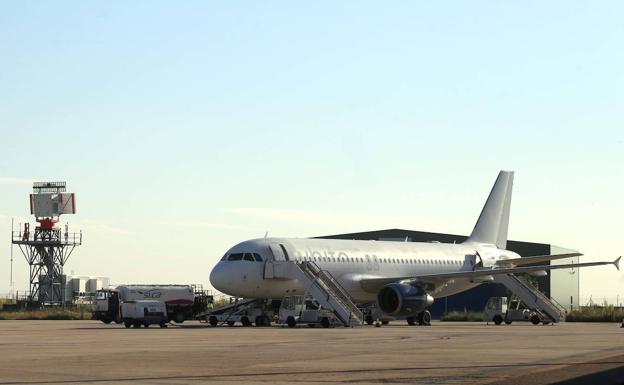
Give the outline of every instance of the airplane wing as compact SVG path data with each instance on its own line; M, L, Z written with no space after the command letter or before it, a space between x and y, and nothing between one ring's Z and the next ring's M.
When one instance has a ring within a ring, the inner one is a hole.
M477 270L443 273L425 274L414 276L395 277L385 278L365 278L360 281L360 285L365 291L376 292L388 283L400 282L416 284L420 284L432 290L448 281L453 279L466 278L470 279L495 275L503 274L526 273L536 271L597 266L613 264L619 271L619 264L621 256L612 262L595 262L572 264L532 266L528 267L494 268L486 268Z
M578 253L566 253L568 254L563 254L547 255L516 258L502 260L498 260L496 263L497 266L507 266L505 267L514 266L520 266L530 264L541 263L553 260L560 259L582 256L584 254Z

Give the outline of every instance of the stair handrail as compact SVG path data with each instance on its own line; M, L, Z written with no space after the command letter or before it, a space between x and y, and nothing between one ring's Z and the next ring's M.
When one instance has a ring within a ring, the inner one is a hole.
M318 282L319 286L325 286L323 289L327 292L329 301L330 293L331 292L335 293L334 298L344 307L349 311L349 319L341 321L350 324L350 320L355 316L355 318L361 321L362 316L361 312L352 301L348 293L332 275L328 271L321 269L314 261L297 261L298 265L303 268L304 271L308 271L315 278L314 282Z
M327 286L330 282L333 287L334 291L341 295L339 298L343 304L348 307L351 312L355 314L358 319L361 318L361 312L353 302L350 296L344 287L333 276L329 271L321 269L316 263L309 261L303 261L308 263L317 269L319 278L324 278L328 281L322 280Z
M513 281L530 291L531 294L535 297L534 301L535 301L534 305L537 306L535 310L541 313L545 313L550 318L557 322L565 318L566 312L565 310L556 300L549 298L536 287L530 283L522 279L514 274L508 274L513 280ZM544 304L552 306L553 310L557 312L559 316L559 320L555 320L553 316L548 315L548 311L545 311L544 307L537 304L539 298Z
M547 302L549 302L561 313L567 313L566 308L553 298L550 298L540 291L539 289L529 282L526 281L515 275L513 275L519 282L531 289L533 289L534 295L538 296L542 299Z

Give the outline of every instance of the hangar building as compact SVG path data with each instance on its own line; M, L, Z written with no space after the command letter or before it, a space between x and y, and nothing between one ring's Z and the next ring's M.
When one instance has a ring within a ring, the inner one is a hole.
M547 276L530 278L537 286L540 291L566 309L573 309L579 307L579 268L548 271ZM509 296L510 292L502 285L497 283L486 283L467 291L435 301L431 309L432 316L439 316L452 311L483 311L489 297L500 296ZM388 229L373 231L324 236L317 238L389 241L460 243L466 240L468 236L407 230L401 229ZM554 254L572 253L577 251L548 244L509 240L506 248L524 257ZM579 263L579 257L573 257L549 262L555 264Z

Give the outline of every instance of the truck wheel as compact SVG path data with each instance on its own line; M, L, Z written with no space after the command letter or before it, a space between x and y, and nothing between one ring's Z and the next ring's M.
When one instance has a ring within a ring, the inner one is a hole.
M388 320L385 320L381 321L381 324L384 325L384 326L389 324L389 321Z
M129 321L124 321L124 325L126 328L130 328L132 325L133 324Z
M374 322L374 320L372 316L368 315L367 317L366 315L365 321L368 325L372 325Z
M540 323L540 319L538 315L537 314L533 314L532 316L531 314L530 320L533 325L538 325Z
M497 325L499 325L503 322L503 318L499 315L495 315L493 318L493 322Z
M415 317L407 317L406 320L408 324L408 325L413 326L417 323L416 322L414 318Z
M323 317L321 320L321 326L324 328L329 328L330 324L329 319L327 317Z
M505 320L505 324L509 325L512 324L512 321L508 320Z
M233 326L235 325L235 321L229 321L227 322L228 326Z
M251 322L247 316L243 316L242 318L241 316L241 322L244 327L246 327L251 326Z
M143 324L145 328L149 328L149 326L150 324L146 322L143 323Z
M294 317L292 316L288 316L286 322L288 326L288 327L293 328L296 326L296 321Z
M179 312L175 314L175 322L178 323L183 323L185 321L185 317L183 313L181 312Z
M216 316L210 316L208 320L209 324L214 327L215 326L217 326L218 322L218 320Z
M102 322L106 324L110 324L112 321L113 320L109 318L106 318L102 319Z
M133 324L134 328L139 328L141 327L141 323L137 321L136 320Z

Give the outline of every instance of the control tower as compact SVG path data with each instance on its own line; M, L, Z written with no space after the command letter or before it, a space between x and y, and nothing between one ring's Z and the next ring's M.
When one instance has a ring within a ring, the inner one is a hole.
M34 182L33 187L33 194L30 194L30 210L38 224L32 232L29 223L24 223L24 227L12 232L12 243L18 246L29 265L30 273L30 292L28 296L29 302L45 306L50 305L63 305L72 298L65 297L66 277L63 273L63 268L74 248L82 244L82 233L69 233L67 224L62 231L58 224L61 214L76 214L75 195L72 193L66 193L66 182Z

